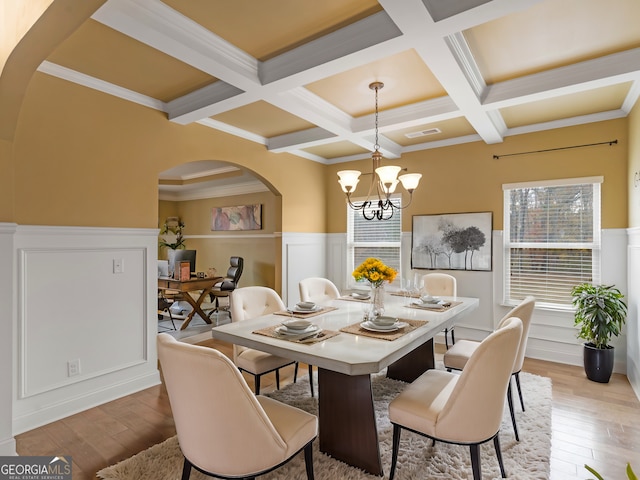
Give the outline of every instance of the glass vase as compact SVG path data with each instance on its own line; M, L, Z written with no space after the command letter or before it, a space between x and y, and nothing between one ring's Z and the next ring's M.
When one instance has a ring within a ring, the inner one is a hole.
M371 314L374 318L378 316L384 315L385 310L384 303L384 294L385 292L384 287L384 283L378 285L372 284L371 287L371 293L370 298L372 309Z

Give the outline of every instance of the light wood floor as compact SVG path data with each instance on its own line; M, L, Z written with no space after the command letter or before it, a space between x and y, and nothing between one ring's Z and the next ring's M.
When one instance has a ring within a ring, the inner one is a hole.
M636 472L640 472L640 404L624 375L614 374L609 384L597 384L586 379L582 368L536 360L526 359L524 371L550 377L553 383L552 445L551 458L551 480L572 480L592 478L583 467L585 463L595 468L608 480L626 479L624 469L627 462L631 462ZM17 450L20 455L71 455L73 459L73 480L94 480L98 470L131 456L175 434L168 398L162 386L156 386L25 433L17 436ZM231 353L230 345L210 339L204 344L217 348L227 355ZM275 388L275 378L269 375L264 377L261 391L266 392ZM281 384L292 382L293 368L289 367L282 372ZM301 373L308 371L306 366L301 366ZM526 390L524 396L526 408Z

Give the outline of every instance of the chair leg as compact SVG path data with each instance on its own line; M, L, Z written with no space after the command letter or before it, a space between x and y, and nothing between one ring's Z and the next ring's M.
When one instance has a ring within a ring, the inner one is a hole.
M310 442L305 446L304 450L305 464L307 476L307 480L314 480L313 458L312 451L313 453L312 446L312 442Z
M522 393L521 386L519 376L519 372L518 372L514 374L516 382L518 392L522 409L523 413L525 410Z
M191 468L191 464L187 459L185 456L183 466L183 470L181 480L187 480L190 478Z
M309 375L309 380L310 386L311 396L314 397L314 390L313 373L313 369L312 365L308 365Z
M259 395L260 389L260 375L254 375L254 387L255 395Z
M453 346L455 343L455 333L454 333L455 331L453 327L450 329L452 344Z
M448 339L448 329L445 328L444 330L445 342L446 349L448 350L449 346Z
M279 369L276 369L275 373L276 381L276 387L278 391L280 388L280 380Z
M481 467L480 448L479 444L471 444L470 447L471 461L472 465L473 477L474 480L482 480L481 471Z
M498 460L502 478L506 478L506 475L503 462L500 445L499 438L499 434L496 434L496 435L493 440L497 458Z
M294 378L293 382L296 383L297 383L297 379L299 364L298 362L295 362L294 367Z
M389 480L393 480L395 473L399 448L401 429L402 428L394 423L393 430L392 453L392 460L390 473Z
M509 381L507 393L507 399L511 417L513 427L516 440L520 441L517 427L513 403L511 383L510 379Z

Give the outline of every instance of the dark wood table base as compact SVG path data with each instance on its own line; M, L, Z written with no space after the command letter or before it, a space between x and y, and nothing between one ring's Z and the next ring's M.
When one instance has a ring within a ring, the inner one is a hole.
M320 368L318 372L319 398L319 443L320 451L374 475L384 476L380 454L370 375L348 375ZM413 381L423 372L435 366L433 340L430 340L388 367L387 377L407 382Z

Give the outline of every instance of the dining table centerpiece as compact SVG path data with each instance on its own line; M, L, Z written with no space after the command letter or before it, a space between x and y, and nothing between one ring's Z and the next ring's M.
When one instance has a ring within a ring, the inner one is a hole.
M384 286L385 282L393 282L397 274L396 270L386 265L380 260L376 258L367 258L364 262L353 271L352 275L356 281L367 281L371 288L370 300L372 308L371 314L375 317L384 314Z

